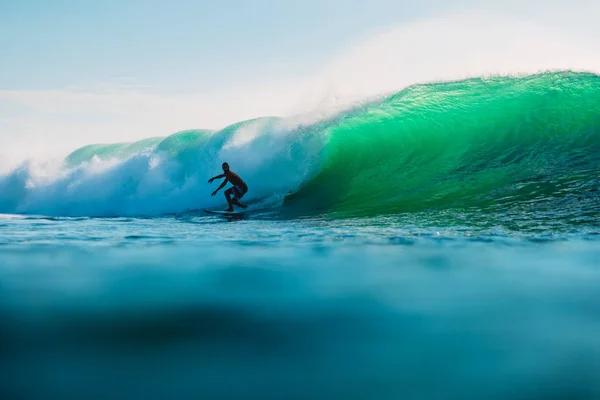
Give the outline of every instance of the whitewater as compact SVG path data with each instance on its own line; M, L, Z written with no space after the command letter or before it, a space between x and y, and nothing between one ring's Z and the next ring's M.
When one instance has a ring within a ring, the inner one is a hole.
M410 85L401 90L329 109L286 117L268 116L237 122L223 129L191 129L127 143L93 143L74 149L57 163L34 158L0 174L0 373L0 397L24 399L47 397L67 398L364 399L600 399L600 267L600 76L589 72L553 71L527 75L488 76ZM207 180L220 173L221 162L227 162L250 186L244 201L259 206L244 215L223 217L206 214L202 208L225 208L225 199Z

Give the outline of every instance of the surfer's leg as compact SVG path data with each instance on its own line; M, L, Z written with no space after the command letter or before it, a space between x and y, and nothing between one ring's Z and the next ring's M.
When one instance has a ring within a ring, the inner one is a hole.
M234 210L233 206L233 202L231 198L231 196L233 192L234 191L230 188L231 189L227 189L224 193L229 206L229 208L225 210L230 212Z
M242 208L247 208L247 205L244 204L239 201L240 198L243 197L244 193L236 186L235 186L230 189L232 191L233 195L232 200L231 198L231 203L236 205Z
M235 186L232 189L234 195L232 199L232 203L242 208L247 208L247 204L246 206L245 204L240 202L239 199L242 198L245 193L239 187Z
M239 200L233 199L232 198L232 203L242 208L247 208L247 205L243 203L242 204Z

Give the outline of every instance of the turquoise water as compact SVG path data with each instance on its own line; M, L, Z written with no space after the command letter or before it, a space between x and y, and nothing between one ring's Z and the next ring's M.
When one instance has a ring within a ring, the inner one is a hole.
M267 117L238 123L219 131L195 129L133 143L93 144L73 151L60 165L27 162L0 177L0 393L3 398L225 398L476 399L600 398L600 178L600 77L563 71L518 78L500 77L416 86L330 113L289 118ZM223 196L209 196L218 183L207 184L224 160L249 183L249 214L225 217L204 214L203 207L225 208Z
M520 232L501 225L481 230L468 225L433 228L399 218L333 220L314 218L290 220L264 217L229 220L191 214L182 216L136 219L3 217L0 221L1 253L0 317L1 387L12 398L36 398L53 395L62 398L353 398L414 399L599 398L600 352L600 229L591 227L575 232Z

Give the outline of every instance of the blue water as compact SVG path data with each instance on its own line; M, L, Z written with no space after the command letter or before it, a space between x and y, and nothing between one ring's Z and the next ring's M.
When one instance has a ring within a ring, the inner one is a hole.
M425 216L338 219L326 218L287 219L269 212L230 219L196 212L157 218L70 218L0 215L0 387L5 399L86 398L303 399L307 398L394 399L591 399L600 398L600 230L592 225L576 230L520 230L509 224L428 226Z

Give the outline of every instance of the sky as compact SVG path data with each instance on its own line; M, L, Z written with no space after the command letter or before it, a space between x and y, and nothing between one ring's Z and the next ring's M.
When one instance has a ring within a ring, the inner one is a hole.
M549 69L570 69L600 72L600 3L595 0L516 1L466 0L305 0L203 1L171 0L121 1L57 0L0 0L0 164L25 158L65 154L85 144L123 142L168 135L180 130L207 128L218 129L236 121L268 115L293 115L379 93L397 90L418 82L453 79L488 74L533 73Z

